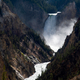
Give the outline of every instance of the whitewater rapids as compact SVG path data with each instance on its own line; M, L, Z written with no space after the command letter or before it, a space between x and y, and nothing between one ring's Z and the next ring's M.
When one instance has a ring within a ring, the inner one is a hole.
M37 64L33 67L35 67L35 73L31 76L29 78L23 79L26 80L33 80L37 79L38 76L41 75L42 71L44 72L46 69L47 64L51 63L49 62L44 62L46 63L41 63Z

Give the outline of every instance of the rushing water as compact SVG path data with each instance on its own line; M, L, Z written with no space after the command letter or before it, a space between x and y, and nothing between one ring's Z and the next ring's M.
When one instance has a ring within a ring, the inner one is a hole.
M46 20L44 28L43 35L46 41L46 44L50 46L55 52L60 48L62 47L64 42L67 35L70 35L73 29L74 24L76 21L76 19L73 19L65 21L60 24L58 25L60 26L56 26L56 17L58 13L61 13L59 12L53 14L51 14L53 13L49 14L49 16L47 20Z
M47 64L51 63L50 62L46 62L44 63L37 64L33 67L35 67L35 71L36 71L33 75L28 78L24 79L27 80L35 80L40 74L41 76L42 71L45 71L46 69Z

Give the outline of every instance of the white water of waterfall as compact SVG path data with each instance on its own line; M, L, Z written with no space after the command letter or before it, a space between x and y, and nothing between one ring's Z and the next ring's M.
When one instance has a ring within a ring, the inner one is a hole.
M60 24L58 25L60 26L56 26L56 17L58 13L54 14L50 14L50 16L48 18L45 23L43 35L45 40L46 40L46 44L50 46L52 50L53 49L56 53L57 51L57 50L63 46L66 36L71 34L71 33L73 29L74 24L76 21L76 19L73 19L65 21Z

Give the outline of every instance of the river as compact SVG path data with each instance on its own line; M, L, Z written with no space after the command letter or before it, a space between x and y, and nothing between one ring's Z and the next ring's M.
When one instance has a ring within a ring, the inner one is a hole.
M35 67L35 73L31 76L29 78L23 79L26 80L35 80L40 74L41 76L42 70L44 72L46 69L47 64L51 63L49 62L44 62L46 63L41 63L37 64L33 67Z

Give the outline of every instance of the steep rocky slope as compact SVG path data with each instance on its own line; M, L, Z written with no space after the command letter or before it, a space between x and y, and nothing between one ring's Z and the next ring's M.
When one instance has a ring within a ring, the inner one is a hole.
M7 3L9 3L9 0L5 1L7 0L4 0L9 6L12 11L17 14L22 21L24 23L29 27L40 33L43 31L44 24L48 16L48 14L38 5L36 4L38 3L34 3L34 0L18 0L20 1L16 0L11 0L12 3L14 7L13 7ZM11 9L11 7L12 7L12 8Z
M47 70L45 73L43 73L41 77L38 77L40 78L36 80L71 80L69 79L74 80L79 80L79 76L76 76L80 74L80 17L74 27L72 34L66 38L64 45L62 48L62 49L59 50L56 54L56 56L54 56L50 64L48 65ZM77 77L74 77L75 76Z
M16 1L15 5L14 5L15 7L14 11L17 15L18 13L18 15L25 24L29 27L33 29L38 32L42 32L42 30L44 26L45 20L46 20L48 16L47 13L38 6L36 5L38 4L32 3L31 2L24 0L26 1L21 0L20 1Z
M0 65L3 65L1 66L0 67L0 73L1 71L0 75L4 76L0 78L3 78L0 80L5 80L6 76L7 78L7 80L16 80L23 79L30 76L31 75L35 72L34 68L34 64L37 63L41 62L48 61L50 60L53 54L53 51L46 45L45 44L43 40L42 40L38 34L37 34L32 30L23 24L16 14L12 13L9 9L7 5L3 2L2 2L0 6L1 6L0 11L0 53L1 61ZM20 73L23 77L22 77L18 74Z
M16 48L15 50L13 44L11 41L10 36L14 38L13 34L14 35L17 35L18 31L17 33L17 29L15 27L17 26L19 26L14 23L17 22L20 20L17 20L16 15L10 12L8 8L5 3L2 3L1 13L0 22L0 52L3 59L5 63L4 64L6 70L5 71L7 70L7 73L9 73L9 77L8 75L9 80L12 79L13 80L17 80L16 76L19 77L21 77L15 74L17 74L16 71L20 72L22 76L23 75L25 77L27 77L34 73L35 72L34 67L34 65L30 62L25 59L24 55L22 55L22 52ZM12 32L11 30L13 25L15 26L14 28L16 29L14 30L13 31L15 33L11 34L8 32ZM1 75L2 73L4 78L3 80L5 80L6 73L5 75L6 71L4 74L2 72ZM11 73L10 75L10 71L12 71ZM12 25L13 22L14 24ZM12 20L13 19L15 20Z
M18 77L17 76L15 72L8 64L9 63L5 63L7 62L2 58L1 51L0 52L0 80L22 80Z

